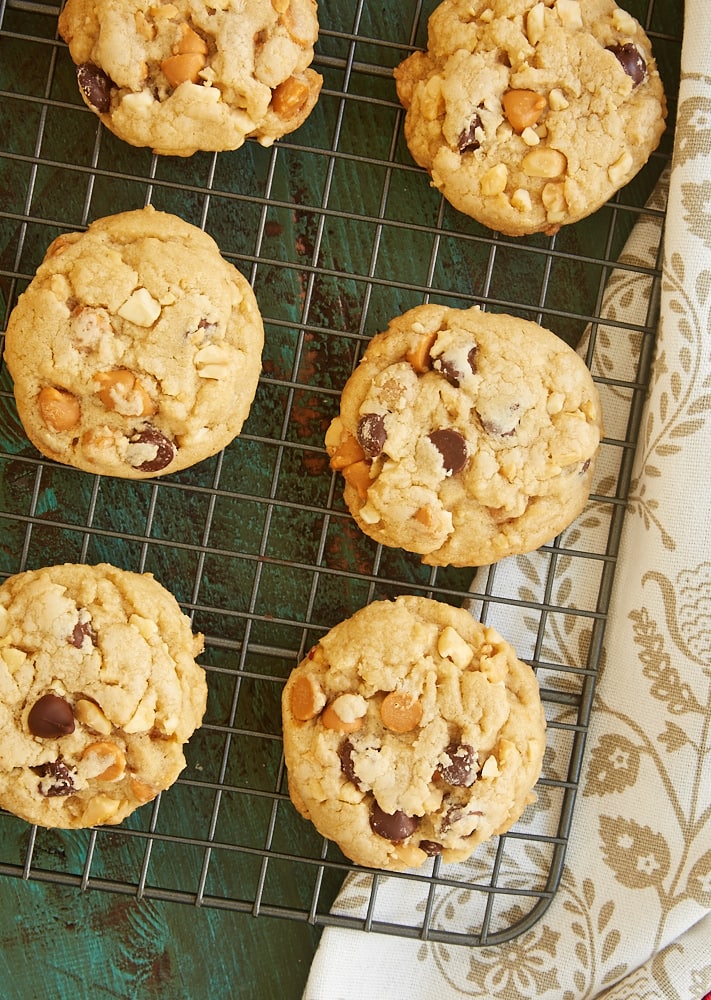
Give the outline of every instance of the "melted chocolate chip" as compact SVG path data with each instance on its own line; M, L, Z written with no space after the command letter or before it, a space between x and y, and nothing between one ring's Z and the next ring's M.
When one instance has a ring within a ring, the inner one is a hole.
M46 797L70 796L74 789L74 784L72 774L67 766L60 758L55 761L49 762L31 769L42 779L38 786L39 793Z
M354 748L351 742L346 739L340 745L338 752L342 771L346 778L358 788L360 788L360 782L355 772L352 756Z
M93 63L86 62L79 65L76 70L77 80L81 91L88 103L100 114L108 113L110 109L111 95L111 90L115 85L105 72Z
M155 446L155 456L134 466L141 471L150 472L156 472L165 469L173 460L177 450L175 444L153 426L147 425L144 429L134 435L129 439L131 444Z
M516 403L510 406L508 413L500 413L496 419L480 415L482 426L487 433L498 437L509 437L514 434L520 421L520 416L518 412L520 408L520 404Z
M381 454L387 437L382 414L370 413L362 416L359 420L356 434L358 442L361 446L367 458L374 458Z
M443 845L437 842L429 840L421 840L418 845L420 849L424 851L428 856L433 857L442 853L443 849Z
M613 53L622 67L625 73L632 79L634 86L638 86L645 79L646 73L646 63L640 52L633 43L630 42L606 47Z
M89 622L78 622L74 627L71 636L68 637L68 642L77 649L81 649L84 643L85 636L89 638L92 645L96 645L96 636Z
M446 473L451 474L457 474L464 466L468 458L468 450L466 442L461 433L451 428L445 428L433 432L428 435L430 440L440 453Z
M27 725L32 735L41 738L56 738L71 734L75 728L73 712L70 703L51 692L42 696L30 709L27 720Z
M392 814L387 813L374 801L371 812L370 823L372 831L384 838L393 842L400 842L412 835L419 825L418 817L412 817L399 810Z
M452 743L446 748L445 753L450 763L440 763L437 767L437 771L448 784L459 787L470 787L476 779L476 756L472 745Z
M437 370L456 388L460 385L466 373L461 371L457 360L444 354L435 361L433 367ZM476 371L476 358L477 348L475 344L470 350L467 356L467 363L472 373Z
M476 135L476 130L482 128L482 121L478 114L475 114L469 126L460 133L457 144L460 153L472 152L480 148L480 143Z

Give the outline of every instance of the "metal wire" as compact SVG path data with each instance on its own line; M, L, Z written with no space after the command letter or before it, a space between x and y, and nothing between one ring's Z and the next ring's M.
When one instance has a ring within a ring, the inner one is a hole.
M233 154L198 154L184 162L128 147L104 131L78 97L69 53L56 34L57 4L1 0L0 13L0 292L5 319L57 233L82 229L98 216L151 203L205 228L252 283L260 303L268 337L256 403L242 434L223 454L166 480L132 483L91 476L47 462L29 445L17 419L9 376L0 372L0 578L53 561L109 561L128 569L153 572L175 595L205 638L210 699L205 723L188 748L188 768L174 787L116 828L74 832L37 830L0 811L0 874L97 890L476 946L506 940L530 926L549 905L562 875L654 338L654 314L644 324L616 323L642 337L642 361L632 380L618 383L631 399L625 439L604 441L615 472L612 488L590 498L608 528L599 544L583 550L565 535L542 549L548 569L536 595L502 592L494 566L472 584L471 571L423 567L414 556L373 545L353 527L326 459L322 436L367 339L403 309L427 300L513 312L540 322L574 344L587 328L594 339L607 280L670 152L673 128L639 178L592 218L551 237L508 240L457 214L441 200L406 152L391 68L424 42L433 1L403 0L393 8L366 0L323 4L316 62L326 81L318 107L302 129L266 150L253 141ZM321 634L369 600L410 592L458 604L475 602L480 617L527 612L538 623L528 659L538 672L557 759L546 762L540 788L554 822L544 833L522 825L487 847L466 873L436 863L424 873L387 876L421 895L410 923L383 915L379 897L386 876L366 877L294 813L287 794L281 751L279 694L288 672ZM652 38L670 98L676 93L682 17L675 3L629 2ZM578 660L551 661L548 638L559 622L584 624L588 647ZM562 562L597 580L595 600L582 607L560 598L555 580ZM346 874L363 886L364 911L348 913L331 905ZM472 910L466 931L447 916L441 900L455 890ZM534 874L512 869L510 857L523 845L541 861ZM659 267L619 266L659 281Z

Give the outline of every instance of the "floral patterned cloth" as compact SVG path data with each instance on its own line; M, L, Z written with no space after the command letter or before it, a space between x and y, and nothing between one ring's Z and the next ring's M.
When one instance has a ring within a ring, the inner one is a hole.
M635 227L620 263L655 265L660 248L662 210L667 202L659 328L649 396L644 410L573 827L560 886L548 910L530 929L506 943L476 949L337 928L326 929L311 969L304 1000L496 998L502 1000L576 1000L580 998L700 1000L711 995L711 527L708 474L711 437L711 73L705 0L687 0L675 150L671 173L662 177L649 208ZM630 401L615 381L633 379L642 344L641 336L614 323L644 324L650 308L651 279L620 266L608 282L601 323L587 349L592 370L601 380L607 437L624 439ZM496 577L509 592L532 600L543 570L540 553L500 563ZM423 905L422 888L387 878L378 893L379 919L394 921ZM363 908L371 874L349 877L335 906L345 913ZM506 622L491 621L514 642L524 660L531 630L523 612L516 623L508 608ZM577 608L597 581L567 577L564 565L556 584ZM573 529L584 539L600 530L599 517L584 514ZM547 657L555 662L556 647L581 638L551 629ZM465 894L454 888L445 904L467 915ZM536 851L524 849L510 865L537 865ZM545 823L545 801L527 822Z

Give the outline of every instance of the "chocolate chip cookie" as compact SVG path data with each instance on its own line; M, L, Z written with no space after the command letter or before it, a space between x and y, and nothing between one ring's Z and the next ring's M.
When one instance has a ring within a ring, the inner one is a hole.
M516 236L540 231L549 234L594 212L641 169L659 143L665 124L666 106L663 88L649 40L637 21L612 0L445 0L429 18L427 52L416 51L394 70L398 95L406 110L405 137L413 159L430 173L433 184L455 208L493 229Z
M317 5L315 0L219 0L215 3L188 0L67 0L59 19L59 30L77 67L77 78L82 98L112 132L131 145L152 147L157 154L187 156L199 150L237 150L250 135L266 145L301 126L317 102L323 78L310 67L318 34Z
M0 585L0 729L0 806L28 821L46 827L75 828L118 823L175 781L186 765L182 748L201 722L206 703L205 672L194 660L202 650L202 635L194 635L175 598L150 575L133 573L108 565L64 564L16 574Z
M343 389L339 414L327 429L326 444L332 468L344 475L344 499L361 529L378 542L421 554L425 563L435 565L479 566L534 549L552 539L582 511L588 497L601 435L601 413L598 392L584 362L563 340L537 324L508 315L483 312L478 307L462 310L431 304L416 307L394 320L368 344L363 359Z
M148 208L99 219L84 232L59 236L50 246L37 273L10 316L5 343L5 361L12 376L19 415L29 439L45 456L90 472L135 479L171 473L201 461L226 446L240 431L254 398L261 366L263 325L253 292L244 276L222 257L212 237L177 217Z
M464 861L482 841L509 829L535 797L531 792L540 774L545 742L545 721L535 674L494 629L480 624L466 611L426 598L407 596L372 603L329 631L290 675L282 695L284 750L290 796L298 811L357 864L394 870L420 866L431 856L441 856L445 862Z

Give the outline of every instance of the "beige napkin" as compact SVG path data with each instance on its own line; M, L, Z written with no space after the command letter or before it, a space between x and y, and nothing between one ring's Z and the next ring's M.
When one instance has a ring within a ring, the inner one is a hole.
M670 176L662 177L646 214L640 218L619 261L637 268L656 265L668 188L660 320L649 397L645 405L575 815L560 887L550 907L530 929L504 944L475 948L327 927L312 966L304 1000L447 1000L464 996L502 1000L575 1000L589 997L702 999L711 989L711 509L708 468L711 451L711 69L706 0L687 0L675 152ZM634 328L649 323L651 278L620 265L608 283L600 323L583 349L601 386L608 441L625 440L631 397L617 383L634 380L644 339ZM425 905L427 885L378 874L373 919L410 925ZM545 577L545 554L535 553L498 564L494 583L501 593L537 601L536 584ZM535 625L523 610L472 604L512 640L525 660L535 641ZM554 585L569 607L590 608L599 580L563 562ZM569 529L567 543L593 552L608 528L598 503ZM372 875L360 873L348 877L333 911L360 914L371 896ZM438 914L455 914L465 931L478 902L454 886L439 899L430 923L437 928ZM567 628L549 628L545 658L552 663L586 637L584 616ZM503 879L515 884L515 872L540 860L524 841L515 842L505 858ZM604 447L594 489L599 494L616 478L621 448ZM544 793L538 807L526 812L522 828L540 833L551 821ZM489 861L484 850L457 873L475 877ZM549 759L555 759L559 730L549 732Z

